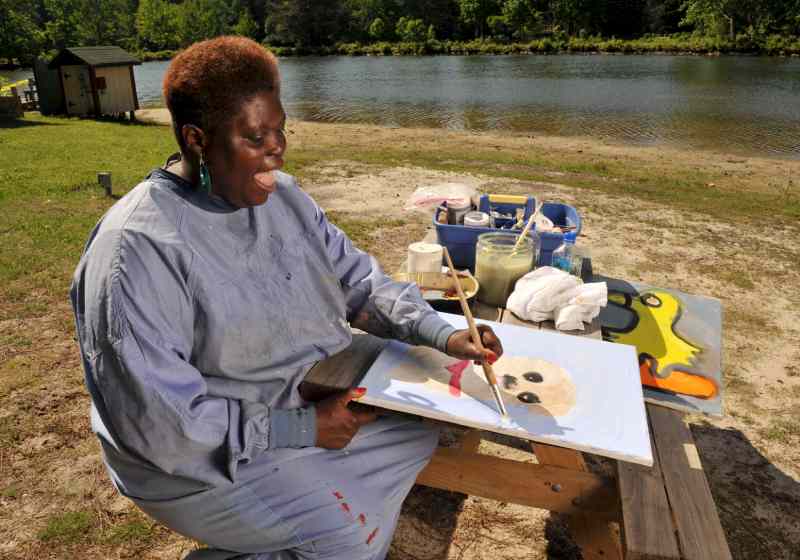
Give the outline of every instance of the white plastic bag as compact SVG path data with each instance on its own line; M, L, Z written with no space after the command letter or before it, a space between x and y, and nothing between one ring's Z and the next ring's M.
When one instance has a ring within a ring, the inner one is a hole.
M470 202L472 198L477 192L475 187L460 183L441 183L438 184L420 187L415 190L408 199L405 209L422 211L427 213L440 205L444 202L457 201Z

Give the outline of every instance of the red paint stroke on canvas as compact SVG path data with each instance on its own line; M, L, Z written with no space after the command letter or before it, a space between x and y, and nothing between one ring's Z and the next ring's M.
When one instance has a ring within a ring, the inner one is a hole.
M369 535L366 541L366 542L367 545L371 544L372 540L374 539L378 532L378 528L375 528Z
M362 526L366 526L366 518L365 514L362 513L358 515L358 520Z
M463 360L450 365L445 368L452 374L449 382L450 390L450 394L457 397L461 396L461 379L464 371L469 364L469 360Z

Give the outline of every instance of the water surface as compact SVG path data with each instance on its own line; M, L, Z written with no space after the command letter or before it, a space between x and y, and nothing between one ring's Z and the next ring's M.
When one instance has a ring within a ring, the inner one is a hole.
M499 130L530 134L585 136L636 145L666 145L694 149L708 149L745 154L800 158L800 58L740 57L565 55L543 56L327 57L282 58L281 62L284 102L291 117L313 121L379 124L393 126L420 126L462 130ZM160 87L168 62L150 62L134 68L141 106L162 106Z

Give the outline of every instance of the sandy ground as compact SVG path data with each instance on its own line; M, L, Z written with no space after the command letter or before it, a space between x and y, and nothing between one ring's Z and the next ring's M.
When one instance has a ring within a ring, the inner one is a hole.
M800 327L796 319L800 296L800 254L797 225L776 229L765 223L743 227L620 196L566 186L554 170L551 182L529 182L472 174L448 173L411 165L388 167L345 160L329 161L303 170L303 187L327 210L351 219L402 220L403 225L372 235L368 245L389 271L403 260L408 242L424 236L430 216L401 209L417 186L451 181L468 183L488 192L532 193L551 201L564 201L579 208L585 224L580 242L591 250L596 271L612 276L719 298L724 305L724 366L726 417L718 420L690 416L689 421L735 559L797 560L800 556ZM34 393L23 384L12 387L0 410L0 490L0 558L117 558L178 559L195 544L143 519L128 502L115 495L100 464L99 451L86 420L87 403L75 343L59 334L70 313L66 305L50 311L34 324L0 323L2 330L23 329L49 349L36 359L37 367L53 373L52 382ZM571 559L581 558L559 518L545 511L416 487L406 503L389 557L396 560ZM673 156L700 166L739 167L741 159L709 154L607 146L580 139L536 139L543 145L591 150L667 165ZM98 521L92 527L95 537L64 542L43 541L40 532L54 512L87 509ZM328 141L343 129L295 122L293 142ZM770 178L795 169L796 164L764 160L748 160L749 173ZM532 461L532 455L494 441L483 441L481 452ZM0 357L4 371L26 372L34 359L23 353ZM380 141L400 134L387 129L351 126L346 129ZM123 523L144 528L142 538L118 538L116 527ZM529 141L514 137L482 137L502 147ZM447 133L447 141L469 143L475 138L467 133Z

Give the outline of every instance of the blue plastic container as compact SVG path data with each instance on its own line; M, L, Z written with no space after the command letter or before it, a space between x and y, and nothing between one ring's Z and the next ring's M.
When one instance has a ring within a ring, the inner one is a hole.
M446 213L446 208L440 207L434 211L433 222L437 233L438 243L446 247L456 267L462 269L467 268L474 273L475 265L475 249L478 236L484 233L502 231L497 227L478 228L438 223L440 213ZM540 211L556 225L565 226L574 226L575 229L566 233L549 233L541 234L541 243L537 266L550 265L553 250L559 246L565 237L573 243L581 231L581 220L576 210L569 205L558 203L545 203ZM528 196L524 203L493 203L489 195L482 195L479 204L479 211L493 210L513 216L518 208L525 208L524 217L526 221L534 211L535 201L534 196ZM511 227L514 221L510 218L506 220L497 220L498 225ZM536 233L534 227L529 234L535 239Z
M438 220L440 214L447 211L445 207L440 207L435 210L433 217L433 222L437 232L438 243L446 247L456 267L462 269L467 268L474 273L475 265L475 249L478 236L483 233L500 231L498 227L468 227L461 225L441 224ZM499 202L492 201L492 195L482 195L479 200L478 210L488 213L493 210L514 216L518 208L525 208L524 218L527 220L535 208L535 200L533 196L523 197L496 197L504 202ZM496 226L506 226L510 228L513 224L512 218L496 220ZM508 198L517 198L521 201L517 203L505 202Z

